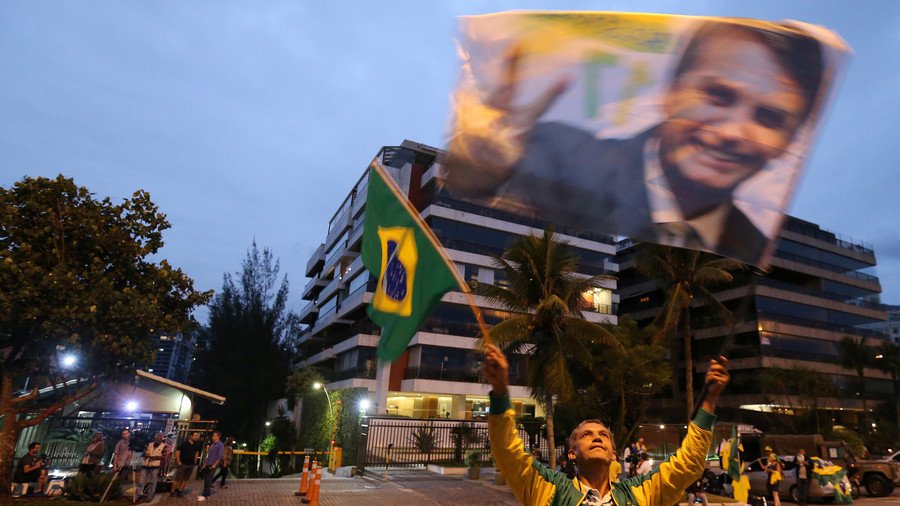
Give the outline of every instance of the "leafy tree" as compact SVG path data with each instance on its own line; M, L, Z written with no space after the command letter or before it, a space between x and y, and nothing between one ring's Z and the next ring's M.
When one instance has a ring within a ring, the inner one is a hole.
M297 401L303 399L310 391L316 383L325 384L324 373L325 372L315 367L301 367L293 371L287 379L286 386L287 406L289 410L302 409L302 401L299 406Z
M894 427L900 437L900 346L889 341L885 341L878 347L878 354L876 357L875 366L881 370L890 374L892 381L895 395L894 402Z
M864 368L874 366L874 353L866 346L862 337L844 336L838 344L840 360L842 367L854 370L857 375L859 392L858 393L862 400L863 411L860 420L859 428L862 433L866 433L868 428L866 425L868 412L866 394L866 385L864 373Z
M760 389L768 403L781 406L785 406L791 411L792 415L778 418L790 433L801 434L812 432L822 434L820 403L823 399L837 396L837 388L831 376L803 367L799 366L789 369L764 369L759 372L759 383ZM826 419L830 429L830 416L826 415Z
M267 248L260 252L254 240L242 264L242 270L234 277L226 272L221 292L217 294L210 305L207 344L198 354L198 380L203 387L226 397L226 404L212 408L212 415L219 420L221 430L239 440L259 441L262 437L268 405L273 401L283 397L290 368L294 339L297 332L297 318L286 307L289 285L286 276L279 281L279 263Z
M614 432L616 448L622 448L633 438L633 434L643 422L647 411L656 395L671 382L672 368L666 357L666 347L654 342L655 328L641 329L630 315L623 315L616 326L606 325L607 330L614 334L624 346L623 353L614 353L602 346L596 346L592 353L595 360L589 369L580 371L576 380L580 394L571 401L560 405L558 412L563 426L571 428L584 419L597 417L597 413L604 413L608 427ZM566 437L568 433L557 431L559 436Z
M496 265L502 269L509 283L508 287L477 283L474 291L507 310L521 313L494 326L489 333L493 342L508 352L527 355L526 370L526 382L534 398L543 405L546 414L551 463L555 461L554 408L556 401L566 401L577 393L571 370L577 363L589 367L594 346L599 343L618 351L623 347L612 333L600 325L586 321L581 311L584 303L583 294L590 289L602 286L605 276L584 278L577 275L577 258L565 243L556 240L552 229L546 229L542 237L528 236L516 241L500 256L495 258Z
M164 245L162 234L170 225L146 192L140 190L118 204L107 197L98 201L88 189L76 185L73 179L60 175L54 179L26 177L9 188L0 189L0 319L0 494L8 493L14 449L20 430L37 424L70 403L89 394L101 382L119 379L152 362L154 351L151 335L156 331L176 332L189 331L195 323L190 315L194 307L207 302L211 294L194 291L192 280L165 260L152 261ZM38 388L54 387L54 395L38 396ZM67 368L63 356L70 353L78 359Z
M646 277L656 280L666 292L666 300L656 321L665 332L676 332L680 327L683 347L685 374L686 410L688 416L692 412L694 405L691 307L701 306L726 319L730 319L730 313L714 296L709 288L733 280L732 271L743 269L745 265L738 261L698 251L651 244L645 244L635 261L635 268Z

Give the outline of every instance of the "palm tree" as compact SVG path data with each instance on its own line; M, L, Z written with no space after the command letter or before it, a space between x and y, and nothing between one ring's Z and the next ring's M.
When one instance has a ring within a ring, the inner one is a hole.
M859 390L858 394L862 400L863 413L860 421L861 425L861 432L868 432L865 424L867 416L867 408L864 371L865 368L873 365L874 356L869 348L865 346L863 337L844 336L838 344L841 363L842 367L853 370L857 373L859 384Z
M879 349L879 353L876 357L875 366L881 370L890 374L894 388L895 396L894 405L895 403L895 422L897 430L900 435L900 384L897 383L900 378L900 346L889 341L881 343Z
M554 403L572 398L576 391L570 365L577 364L591 367L591 345L602 343L617 350L622 350L622 346L615 336L599 325L586 321L581 311L584 303L583 292L599 287L608 276L581 277L577 276L577 258L569 249L566 243L555 240L553 229L546 229L542 237L528 236L516 241L500 256L495 258L496 266L502 269L509 283L508 287L479 283L475 284L474 291L506 310L522 314L503 321L492 328L490 334L492 342L508 352L527 355L526 368L526 382L534 398L542 404L546 414L550 462L555 463Z
M692 332L690 309L695 306L705 306L718 315L730 320L731 314L714 296L710 288L716 285L733 281L732 271L744 269L746 265L736 260L694 250L684 249L646 243L635 261L635 268L646 277L656 280L666 291L666 300L660 313L657 318L657 323L663 331L658 338L677 330L680 325L682 332L686 386L686 403L688 415L692 412L694 403L693 386Z

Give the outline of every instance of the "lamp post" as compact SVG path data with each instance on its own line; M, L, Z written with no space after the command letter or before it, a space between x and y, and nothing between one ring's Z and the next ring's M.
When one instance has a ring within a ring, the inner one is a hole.
M325 385L319 382L313 383L313 389L322 389L325 393L328 404L329 411L334 417L334 421L332 434L330 440L330 453L332 459L334 456L334 449L336 433L338 418L338 414L334 413L332 405L329 394Z

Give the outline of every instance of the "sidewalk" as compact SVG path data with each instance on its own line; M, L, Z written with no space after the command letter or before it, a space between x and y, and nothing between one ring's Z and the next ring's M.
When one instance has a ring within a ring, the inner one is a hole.
M517 501L507 487L495 485L485 477L476 481L463 478L442 476L422 470L392 470L386 482L379 470L372 469L365 478L336 478L330 475L323 475L320 502L321 506L333 506L349 504L364 504L371 506L401 504L405 506L428 505L518 505ZM247 506L282 505L301 506L300 499L294 495L299 485L299 479L250 479L228 481L228 489L214 488L209 503ZM197 504L196 497L202 489L202 483L193 480L189 485L184 498L173 498L159 493L152 503L168 506Z

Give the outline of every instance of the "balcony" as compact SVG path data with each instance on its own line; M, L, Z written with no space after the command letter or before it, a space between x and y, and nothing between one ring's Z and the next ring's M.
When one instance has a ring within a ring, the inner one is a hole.
M404 369L404 380L418 379L475 383L484 384L485 380L480 370L480 366L475 368L471 367L456 368L436 366L415 366ZM509 385L526 385L524 371L520 374L510 373Z
M872 247L869 243L855 241L851 238L847 237L842 237L838 234L822 229L817 225L794 218L790 217L784 223L783 230L819 240L839 247L847 250L866 255L874 256L874 252Z
M307 263L306 268L306 277L312 277L319 272L324 262L324 243L319 245L319 246L310 258Z
M316 319L318 313L318 309L315 305L315 301L309 301L300 311L298 315L300 323L304 323L309 324L313 323Z
M350 215L349 208L343 212L339 218L335 220L326 237L325 243L326 247L330 248L334 241L344 233L350 224Z
M327 375L328 382L331 383L351 379L375 379L377 371L377 367L359 367L338 371L332 372Z
M324 287L328 284L328 280L323 279L316 277L311 279L306 285L301 293L301 298L305 300L315 300L322 289Z

